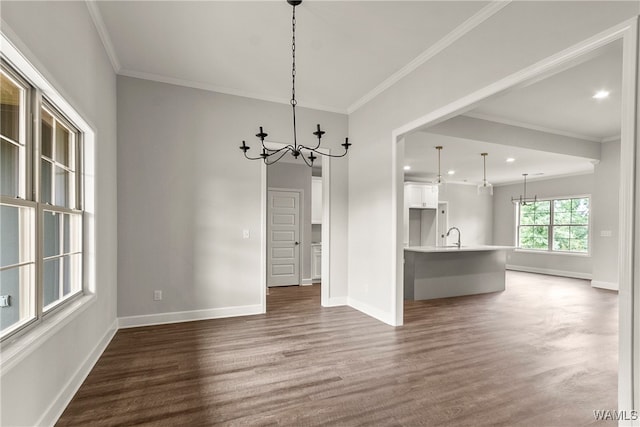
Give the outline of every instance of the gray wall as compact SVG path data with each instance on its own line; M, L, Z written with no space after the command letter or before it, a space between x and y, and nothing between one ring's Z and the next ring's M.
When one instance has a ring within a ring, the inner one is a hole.
M483 195L478 195L476 185L471 185L447 183L441 187L439 195L439 202L448 202L448 227L459 227L461 234L461 244L466 246L471 245L487 245L492 244L493 238L493 201L491 196ZM457 242L458 234L454 231L447 239L447 244L453 244Z
M289 142L291 137L290 106L127 77L118 76L118 193L119 225L118 315L129 316L248 306L261 304L261 175L261 162L245 160L238 147L244 138L252 148L249 154L258 154L255 132L261 124L273 142ZM338 159L331 162L331 297L347 296L346 269L347 163ZM336 148L347 132L347 116L299 108L297 113L299 139L309 139L316 123L322 123L327 146ZM152 301L155 288L163 291L163 301ZM243 239L243 229L250 230L250 239Z
M592 206L592 238L593 250L592 283L596 286L601 286L618 289L619 218L620 148L620 141L601 144L601 161L595 166L594 176ZM612 236L601 236L601 231L610 231Z
M559 254L540 252L514 252L507 255L507 264L513 266L532 269L569 273L578 277L590 278L592 271L592 256ZM499 186L494 189L494 245L515 245L516 207L511 201L511 197L517 197L523 193L523 183ZM540 198L561 197L579 195L593 195L593 188L594 174L587 174L560 178L532 181L527 181L527 196L532 198L535 194Z
M396 283L402 283L401 253L397 248L402 248L402 232L394 218L402 218L402 205L394 194L402 194L402 180L398 178L396 188L390 185L394 172L402 172L402 167L394 162L393 131L400 128L495 82L532 65L623 21L637 16L640 10L637 2L512 2L449 46L349 115L350 140L367 148L362 150L355 144L349 158L349 252L349 299L352 305L377 318L393 324L402 322L398 315L402 299L397 297ZM400 240L392 241L398 234ZM397 306L391 307L395 298Z
M115 328L116 310L117 240L116 153L116 78L84 2L2 2L2 30L40 72L96 131L96 174L94 178L96 203L95 226L95 287L96 299L81 312L38 346L32 345L17 364L3 372L0 384L0 424L9 426L51 424L72 396L89 368L96 349L100 349Z
M311 168L304 164L296 164L280 162L267 167L267 183L268 187L293 189L302 190L302 196L301 243L302 279L311 279L311 243L312 237L311 214Z

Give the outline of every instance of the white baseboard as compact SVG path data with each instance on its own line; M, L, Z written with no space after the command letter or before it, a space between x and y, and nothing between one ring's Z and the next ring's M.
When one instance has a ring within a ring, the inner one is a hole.
M120 329L126 328L185 322L191 321L250 315L260 314L265 313L261 304L256 305L240 306L177 312L161 313L156 314L122 317L118 319Z
M592 280L591 282L591 286L597 288L618 291L619 289L619 285L618 283L610 282L598 281Z
M353 308L382 322L392 326L397 326L394 317L390 312L386 312L350 297L348 297L347 300L348 305Z
M301 285L303 286L312 285L313 283L313 279L311 278L304 278L306 279L302 279L302 281Z
M323 304L324 307L328 307L343 306L348 305L348 298L346 297L332 297L334 298L329 298L326 303L327 304Z
M75 372L63 387L54 400L35 425L40 426L54 426L76 393L87 377L118 330L118 321L116 319L101 339Z
M506 269L509 270L517 271L534 273L543 274L573 278L585 279L590 280L592 277L592 275L587 273L575 272L559 270L542 268L525 266L513 265L506 264Z

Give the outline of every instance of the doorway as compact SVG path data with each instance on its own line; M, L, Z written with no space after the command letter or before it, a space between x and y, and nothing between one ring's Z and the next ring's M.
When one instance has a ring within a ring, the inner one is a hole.
M619 295L618 299L619 323L618 397L618 407L624 409L633 408L634 386L638 388L638 377L633 374L634 351L634 337L638 336L634 324L634 304L638 304L637 285L634 281L634 248L636 240L632 231L639 217L633 208L636 198L636 131L637 121L635 105L637 94L637 83L635 78L637 70L637 21L633 19L624 23L503 79L428 114L394 131L392 135L394 171L402 171L402 163L405 137L411 132L441 123L471 110L483 101L495 98L508 92L548 77L581 62L599 48L620 39L623 43L622 103L620 146L620 186L619 190L620 210L618 227L619 243ZM401 216L397 215L394 219L396 258L393 266L396 285L393 294L395 322L400 326L403 322L403 261ZM401 206L403 197L402 173L393 173L392 177L396 206Z
M305 285L320 282L320 305L325 307L345 304L338 298L331 298L331 272L330 265L331 243L331 158L323 157L317 170L307 169L310 178L315 175L319 180L320 185L314 187L321 192L321 229L319 233L311 229L311 218L309 222L309 230L305 231L302 227L299 243L302 248L306 242L310 247L318 233L321 240L321 247L320 256L316 253L312 256L319 262L320 278L316 277L318 272L311 269L311 259L310 259L308 278L304 274L304 267L301 262L300 267L302 272L299 283ZM277 189L289 188L296 180L286 181L286 184L270 185L268 178L268 169L274 166L268 166L263 163L261 167L261 183L262 187L261 202L262 221L261 228L261 262L262 278L261 282L262 296L261 296L263 312L267 312L268 278L268 237L267 224L268 192L270 188ZM307 211L311 214L311 189L302 193L302 197L310 203L300 202L303 217ZM267 142L270 148L281 148L284 144L272 142ZM321 149L326 155L331 153L330 149Z

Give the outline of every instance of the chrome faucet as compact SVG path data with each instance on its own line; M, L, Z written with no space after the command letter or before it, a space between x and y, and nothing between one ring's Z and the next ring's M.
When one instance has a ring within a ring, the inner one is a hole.
M451 227L447 232L446 234L447 238L450 234L452 230L456 230L458 233L458 240L456 244L456 245L459 249L461 246L461 235L460 230L456 227Z

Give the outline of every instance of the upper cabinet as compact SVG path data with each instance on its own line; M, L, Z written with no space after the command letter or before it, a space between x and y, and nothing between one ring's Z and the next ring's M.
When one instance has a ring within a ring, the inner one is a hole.
M322 177L312 177L312 189L311 187L312 206L311 210L312 224L322 224Z
M405 183L405 200L408 208L437 209L438 205L438 186L429 184L415 183Z

